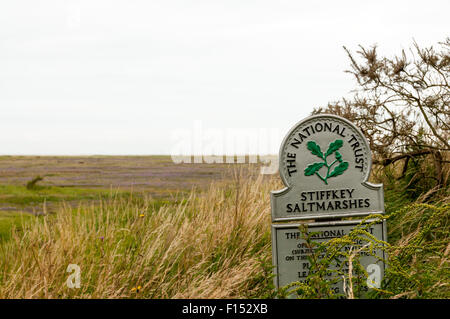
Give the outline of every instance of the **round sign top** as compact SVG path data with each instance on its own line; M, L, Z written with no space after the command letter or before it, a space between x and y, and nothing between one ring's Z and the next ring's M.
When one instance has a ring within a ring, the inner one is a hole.
M296 124L288 133L281 144L279 167L280 176L287 187L293 187L300 185L315 189L320 188L329 188L357 183L367 182L371 168L371 153L368 143L361 131L349 121L336 115L324 114L309 117Z

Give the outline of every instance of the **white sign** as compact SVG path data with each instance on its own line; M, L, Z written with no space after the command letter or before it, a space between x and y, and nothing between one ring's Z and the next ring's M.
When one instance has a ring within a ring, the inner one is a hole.
M347 216L360 216L384 212L384 197L382 185L367 182L371 168L371 151L365 138L358 128L346 119L332 115L320 115L310 117L296 124L285 137L281 146L279 157L279 170L281 178L287 188L277 191L273 191L271 195L272 217L273 222L288 220L331 218L339 218Z

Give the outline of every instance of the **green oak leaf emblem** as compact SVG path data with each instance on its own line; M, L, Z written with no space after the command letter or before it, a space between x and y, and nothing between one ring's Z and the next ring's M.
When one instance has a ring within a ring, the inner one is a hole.
M322 152L320 147L317 143L313 141L309 141L307 144L307 149L314 155L322 159L322 162L317 162L309 165L305 168L304 172L305 176L309 176L316 175L328 186L328 179L332 177L336 177L343 174L348 168L349 163L343 160L341 155L338 151L343 145L343 141L339 139L331 143L325 153ZM327 173L325 177L324 177L318 172L324 165L327 169ZM334 153L335 155L335 160L329 165L326 158ZM336 166L334 166L336 163L340 163ZM333 167L335 168L331 171Z

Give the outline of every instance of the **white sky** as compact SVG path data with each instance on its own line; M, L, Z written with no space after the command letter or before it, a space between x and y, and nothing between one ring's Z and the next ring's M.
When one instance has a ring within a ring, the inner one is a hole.
M170 154L173 130L191 130L199 120L204 128L222 129L233 128L277 128L285 133L298 121L310 114L313 108L346 95L356 86L352 76L343 72L350 67L342 45L354 50L360 44L367 46L378 43L380 53L391 55L409 47L414 39L421 45L432 45L448 37L450 1L303 1L227 0L219 1L155 0L151 1L125 0L58 0L50 1L17 0L0 2L0 154ZM273 154L278 152L279 144L273 147Z

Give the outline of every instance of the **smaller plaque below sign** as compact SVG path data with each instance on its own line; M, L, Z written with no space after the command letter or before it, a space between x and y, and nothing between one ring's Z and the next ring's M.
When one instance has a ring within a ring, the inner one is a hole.
M308 255L311 255L311 249L307 246L299 228L300 224L272 224L273 248L273 260L275 276L275 286L278 288L285 286L293 282L306 282L311 266L308 260ZM368 290L368 287L374 287L378 288L384 275L385 267L384 263L381 261L385 259L384 251L378 250L371 253L361 253L359 260L368 273L367 284L355 287L354 292L355 297L363 297ZM332 222L311 223L307 224L308 228L308 233L316 233L311 237L314 242L320 242L327 241L333 238L339 238L350 233L353 228L362 221L336 221ZM386 225L384 221L371 226L368 230L373 236L379 240L386 241ZM339 269L348 273L348 262L343 255L340 260L335 260L330 269L330 275L324 279L331 279L336 273L332 271ZM333 291L337 294L344 294L343 280L333 285ZM352 248L352 252L367 243L363 241L354 247L346 246L342 249L349 251ZM355 273L355 277L363 275Z

